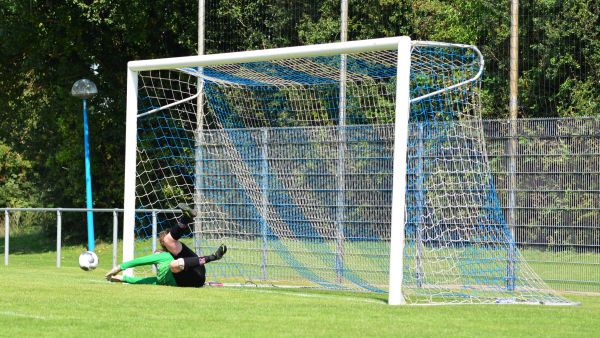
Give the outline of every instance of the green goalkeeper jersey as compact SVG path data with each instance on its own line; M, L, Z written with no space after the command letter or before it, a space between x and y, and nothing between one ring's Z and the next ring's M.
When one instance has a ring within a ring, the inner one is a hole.
M170 262L174 260L173 256L167 252L162 252L160 253L140 257L120 264L120 268L123 270L139 266L156 264L157 268L157 277L132 277L124 276L122 281L132 284L148 284L161 285L178 286L170 269Z

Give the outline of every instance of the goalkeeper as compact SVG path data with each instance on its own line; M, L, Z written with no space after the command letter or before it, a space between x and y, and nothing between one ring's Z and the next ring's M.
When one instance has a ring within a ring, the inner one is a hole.
M195 216L195 212L185 204L180 204L176 207L181 210L183 215L171 229L166 229L159 237L160 244L165 251L154 253L156 254L140 257L123 263L109 271L105 276L108 281L117 282L124 282L132 284L144 284L163 285L187 287L202 287L205 282L205 264L215 260L220 260L227 250L227 247L223 244L219 247L213 255L199 257L189 248L178 240L183 236L188 224L192 222ZM118 273L125 269L143 265L150 265L157 264L156 277L139 277L117 276Z

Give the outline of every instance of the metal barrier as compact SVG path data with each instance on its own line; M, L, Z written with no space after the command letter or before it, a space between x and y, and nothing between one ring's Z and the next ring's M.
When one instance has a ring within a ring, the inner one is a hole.
M510 222L510 216L506 219L513 231L514 238L525 258L542 279L558 290L600 292L600 182L600 117L579 118L525 119L516 120L516 134L511 137L510 120L487 120L483 122L489 161L498 197L505 216L512 214L514 222ZM515 165L510 165L509 141L514 137L518 143L512 159Z
M0 211L4 211L5 221L5 242L4 251L5 265L9 265L9 251L10 229L10 212L17 211L44 212L56 212L57 224L56 247L57 254L56 263L56 267L61 267L62 230L62 212L113 212L113 267L117 265L118 239L118 213L125 211L122 209L105 209L97 208L93 209L83 208L0 208ZM180 210L162 209L137 209L136 212L141 213L152 213L153 217L152 218L153 224L152 228L153 246L153 252L156 247L156 219L157 221L156 214L164 212L175 213L180 213Z

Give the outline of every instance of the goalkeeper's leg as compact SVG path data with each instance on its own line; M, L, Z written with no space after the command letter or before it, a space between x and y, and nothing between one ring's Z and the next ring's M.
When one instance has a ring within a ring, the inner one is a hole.
M164 232L167 233L160 238L160 244L168 251L174 256L176 256L180 254L183 248L181 242L178 240L188 231L188 224L191 223L196 215L196 212L187 205L183 203L179 203L176 208L182 211L182 215L177 220L176 224L172 225L169 231Z
M181 210L182 214L178 220L176 225L172 226L169 231L166 231L164 236L161 236L160 242L163 247L172 254L176 260L171 263L171 271L174 273L178 273L184 270L191 270L198 266L203 265L212 261L221 259L228 249L223 243L214 254L208 256L198 257L195 253L180 242L179 240L187 229L187 225L192 222L196 215L195 211L185 204L179 203L176 208Z
M181 271L195 268L196 267L216 260L220 260L227 251L227 248L225 244L221 244L214 254L207 256L203 256L199 257L194 254L189 254L184 257L179 257L175 260L171 262L171 269L174 273L178 273ZM187 247L184 248L191 252Z
M181 203L176 206L177 209L181 210L182 214L178 219L176 225L171 226L170 232L173 239L178 240L183 236L188 228L188 224L192 223L197 213L187 205L183 203Z
M178 242L177 248L172 247L175 250L168 250L175 258L181 253L184 248L182 244L178 241L183 235L186 228L189 223L193 222L196 215L196 211L195 211L187 205L183 203L181 203L176 206L177 209L181 210L182 214L178 221L176 226L171 227L170 234L168 234L164 237L168 237L169 242L172 239ZM222 243L213 255L206 256L200 257L200 261L203 261L202 264L221 259L226 252L228 248ZM187 254L183 256L193 256L188 254Z

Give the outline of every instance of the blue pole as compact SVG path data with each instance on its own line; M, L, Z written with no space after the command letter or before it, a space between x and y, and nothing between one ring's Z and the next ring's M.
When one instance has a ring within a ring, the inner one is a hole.
M85 162L86 184L86 196L87 204L86 208L90 209L93 208L92 199L91 176L91 170L89 150L88 131L88 126L86 105L86 101L84 98L83 101L84 132L85 152ZM88 210L87 215L88 245L88 250L92 252L95 248L94 233L93 212Z

